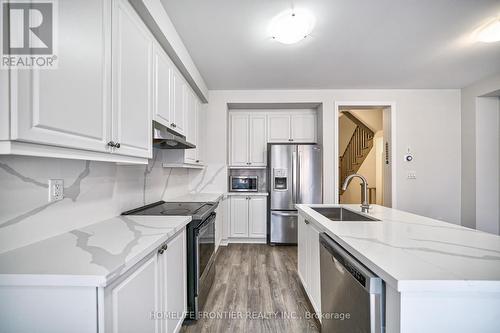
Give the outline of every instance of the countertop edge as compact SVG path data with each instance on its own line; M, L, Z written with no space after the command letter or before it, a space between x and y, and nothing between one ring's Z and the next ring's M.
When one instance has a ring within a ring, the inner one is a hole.
M114 270L106 274L100 275L64 274L7 274L9 273L0 274L0 286L44 286L77 287L94 287L96 288L105 287L124 274L131 268L154 252L161 244L170 240L182 230L192 220L192 216L175 216L181 219L185 219L169 232L166 232L163 236L154 242L145 249L126 261L123 265L119 266Z
M455 279L423 280L398 279L378 266L354 248L347 243L339 236L324 226L306 211L303 207L309 208L308 205L296 205L297 209L303 214L308 217L313 224L323 232L324 232L337 242L364 265L376 274L390 286L399 292L425 292L429 291L438 292L500 292L500 281L492 280L467 280ZM331 205L334 206L341 206L339 205Z

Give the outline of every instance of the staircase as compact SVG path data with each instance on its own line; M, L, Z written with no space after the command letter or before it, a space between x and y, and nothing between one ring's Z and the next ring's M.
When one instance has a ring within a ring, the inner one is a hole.
M357 172L373 146L374 132L349 112L345 111L342 113L353 122L357 125L344 152L340 158L339 156L339 178L340 182L339 186L341 195L343 192L342 185L348 176Z

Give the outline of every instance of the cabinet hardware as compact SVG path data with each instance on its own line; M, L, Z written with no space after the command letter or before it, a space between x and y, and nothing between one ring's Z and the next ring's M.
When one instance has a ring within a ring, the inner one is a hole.
M311 223L307 220L304 220L305 224L309 224Z
M201 160L196 160L196 163L199 163L200 161Z
M107 144L107 146L112 147L116 147L116 143L113 141L109 141Z
M115 148L120 148L121 147L120 143L116 143L115 146Z
M287 140L290 142L292 142L294 140L290 138L290 139Z
M164 253L164 251L163 247L159 249L158 252L160 255Z

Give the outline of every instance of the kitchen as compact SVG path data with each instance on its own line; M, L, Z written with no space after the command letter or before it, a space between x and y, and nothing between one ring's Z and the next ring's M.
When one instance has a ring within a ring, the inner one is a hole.
M197 1L121 0L53 2L57 68L0 70L0 328L5 332L50 332L303 331L353 331L352 327L330 328L329 323L351 324L353 320L325 319L327 313L347 313L360 316L361 299L351 297L332 307L324 298L331 289L323 273L333 268L322 264L326 250L334 249L340 263L353 258L358 272L370 277L379 292L378 315L370 314L363 332L496 332L499 326L499 212L498 118L500 81L499 42L464 41L458 37L480 28L489 33L500 8L495 1L459 2L445 1L439 8L426 4L397 7L394 1L381 1L398 12L393 16L408 32L422 26L420 13L434 12L437 16L424 18L428 28L446 29L446 34L414 40L424 58L435 44L461 40L423 68L413 59L414 48L398 50L398 61L407 68L386 79L375 68L392 69L393 59L378 46L363 66L357 57L333 59L324 48L332 31L349 52L366 51L362 43L351 45L338 30L354 11L363 17L363 30L372 22L359 3L318 1L300 4L316 16L316 27L296 44L279 43L279 35L263 31L274 16L290 8L290 3L242 4L242 11L223 1L219 7ZM344 107L380 106L390 111L387 141L390 204L374 205L362 213L359 201L345 206L350 222L336 215L343 181L339 175L338 118ZM388 22L375 31L374 42L408 45L389 33L396 23ZM273 147L289 150L286 166L273 164ZM287 196L285 209L274 205L273 194ZM253 18L256 29L236 23ZM464 15L451 14L448 6L458 6ZM249 311L268 317L240 318ZM373 47L368 37L353 33L352 38L360 38ZM371 12L381 14L383 6L372 5ZM351 76L360 65L366 72ZM314 151L320 158L303 156ZM317 59L308 53L308 49L316 51ZM11 1L12 11L21 10ZM355 308L345 308L353 299Z

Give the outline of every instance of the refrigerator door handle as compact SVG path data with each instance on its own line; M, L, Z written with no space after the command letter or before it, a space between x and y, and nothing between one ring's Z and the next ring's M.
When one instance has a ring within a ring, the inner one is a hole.
M279 216L289 217L292 216L298 216L298 213L285 213L271 212L272 215Z
M292 187L291 191L292 197L292 201L294 205L297 203L297 197L296 199L297 191L297 152L294 150L292 153Z
M298 148L296 166L296 191L296 202L294 202L298 204L302 203L300 186L301 179L300 181L301 165L301 151L299 146Z

